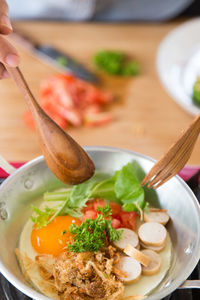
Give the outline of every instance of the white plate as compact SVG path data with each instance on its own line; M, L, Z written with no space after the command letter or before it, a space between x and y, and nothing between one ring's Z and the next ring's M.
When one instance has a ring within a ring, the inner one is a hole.
M158 50L157 55L157 68L160 79L166 89L172 98L182 107L191 114L196 115L200 112L200 108L193 104L192 97L192 91L193 85L196 80L197 76L200 76L200 18L197 18L190 21L184 23L168 34L161 43Z

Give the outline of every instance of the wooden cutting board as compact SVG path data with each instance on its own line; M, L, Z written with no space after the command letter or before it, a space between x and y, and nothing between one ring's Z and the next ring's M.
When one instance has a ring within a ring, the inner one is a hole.
M100 74L102 81L102 88L111 91L115 96L115 100L111 107L114 117L114 122L101 127L87 128L69 128L68 132L82 145L101 145L125 148L145 154L157 159L161 156L182 131L191 121L193 117L183 110L171 99L162 86L157 75L155 62L157 50L160 42L167 33L183 21L175 21L170 23L160 24L114 24L74 23L17 22L18 27L37 40L42 43L48 43L68 53L93 70L96 70L92 63L92 56L99 48L123 50L141 63L141 73L138 77L126 78L117 78ZM11 80L2 80L0 84L0 152L7 160L18 161L27 161L41 154L36 134L30 130L24 125L22 117L26 107L25 102ZM39 84L41 80L56 73L56 71L18 48L21 58L21 67L36 97L38 97ZM189 164L200 165L200 137L191 156Z

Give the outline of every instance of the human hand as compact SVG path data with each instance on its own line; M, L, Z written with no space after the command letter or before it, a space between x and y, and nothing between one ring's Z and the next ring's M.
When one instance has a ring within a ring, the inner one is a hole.
M16 67L18 65L19 61L19 56L15 48L8 42L4 36L4 35L8 35L12 32L12 28L8 14L8 6L5 0L0 0L0 79L9 77L9 75L5 68L3 64L4 64L8 65L12 67Z

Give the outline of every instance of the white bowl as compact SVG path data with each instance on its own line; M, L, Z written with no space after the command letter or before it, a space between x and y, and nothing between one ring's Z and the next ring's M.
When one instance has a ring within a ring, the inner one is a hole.
M192 91L193 85L196 80L197 76L200 76L200 18L197 18L190 21L184 23L173 30L164 38L159 47L157 53L157 66L158 74L163 85L171 97L175 101L185 110L189 113L193 115L197 115L200 111L200 107L195 105L192 100Z

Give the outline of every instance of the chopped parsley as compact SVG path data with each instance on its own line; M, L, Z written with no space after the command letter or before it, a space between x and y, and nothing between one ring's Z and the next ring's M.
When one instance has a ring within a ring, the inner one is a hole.
M99 208L104 214L98 214L97 218L93 220L94 219L88 219L79 226L73 224L69 227L69 231L74 235L74 243L69 245L68 246L68 250L74 252L84 252L88 251L91 252L95 252L103 248L108 240L111 242L116 241L120 239L122 234L122 230L116 230L111 226L112 218L104 219L105 211L107 215L111 213L111 208L108 209L109 205L104 207Z
M99 213L103 214L104 217L110 217L112 214L112 210L109 205L106 205L102 207L98 206L97 211L97 212L101 212Z
M61 235L62 235L66 234L67 230L63 230L61 233Z

